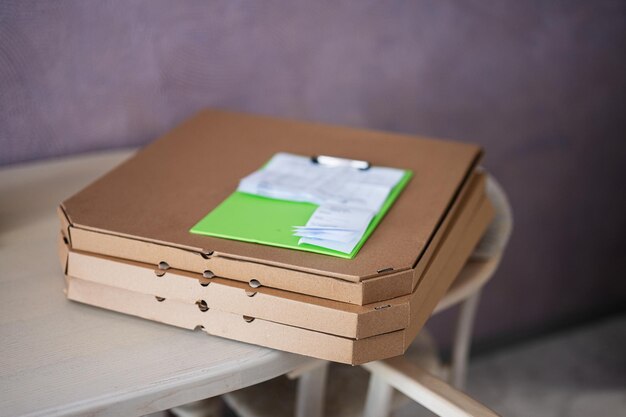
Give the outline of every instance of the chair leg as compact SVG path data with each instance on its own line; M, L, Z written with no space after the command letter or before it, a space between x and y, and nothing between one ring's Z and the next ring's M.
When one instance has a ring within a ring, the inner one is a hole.
M372 362L362 365L366 369L376 378L376 384L387 392L393 387L424 407L428 409L437 415L447 417L498 417L496 413L476 401L467 395L410 362L404 356L398 356L393 358ZM388 416L384 409L378 410L371 406L365 415L369 417L380 416ZM368 395L376 395L375 387L369 391Z
M387 417L390 412L394 388L385 381L386 380L373 372L370 377L364 412L364 417Z
M470 350L472 333L475 316L480 297L480 289L465 300L460 307L459 315L457 320L454 338L449 381L451 385L458 389L463 390L465 386L466 380L469 351Z
M326 379L328 367L328 361L319 366L315 367L299 376L297 382L295 417L322 417L325 403L325 397Z

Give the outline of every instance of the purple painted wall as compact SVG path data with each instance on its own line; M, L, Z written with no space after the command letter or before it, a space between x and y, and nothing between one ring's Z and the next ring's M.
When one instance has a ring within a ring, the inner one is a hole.
M145 144L201 108L210 106L326 122L459 139L480 143L487 149L486 167L496 175L508 192L515 211L516 228L501 270L487 289L479 312L477 337L481 340L540 328L560 320L622 303L626 300L624 240L626 229L625 165L626 161L626 4L622 1L416 1L412 2L366 1L315 2L185 1L4 1L0 5L0 165L92 150ZM434 319L437 329L448 327L450 316Z

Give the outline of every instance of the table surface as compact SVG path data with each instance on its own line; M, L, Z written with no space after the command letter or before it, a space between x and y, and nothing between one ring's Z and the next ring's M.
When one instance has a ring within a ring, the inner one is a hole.
M55 209L60 202L129 156L130 151L104 153L22 165L0 169L0 349L0 416L109 415L142 415L242 388L286 373L311 361L305 357L206 335L67 301L63 292L64 280L57 256L56 243L59 226Z

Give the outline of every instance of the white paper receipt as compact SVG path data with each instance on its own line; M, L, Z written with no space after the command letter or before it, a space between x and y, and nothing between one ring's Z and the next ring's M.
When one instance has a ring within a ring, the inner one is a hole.
M251 174L240 181L238 191L272 198L312 203L320 205L305 225L294 225L294 235L301 237L299 242L319 246L346 253L351 253L361 239L372 219L381 208L391 190L400 180L404 174L403 170L381 167L372 167L366 170L359 170L348 166L332 167L316 164L310 158L286 153L277 153L264 168Z

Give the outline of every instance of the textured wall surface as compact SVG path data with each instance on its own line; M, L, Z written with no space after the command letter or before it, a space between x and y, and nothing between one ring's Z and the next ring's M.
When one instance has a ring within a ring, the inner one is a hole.
M485 166L495 174L508 192L515 211L516 229L500 272L487 289L479 312L477 337L485 339L538 329L574 316L601 310L626 301L625 269L626 196L624 188L626 156L626 3L622 1L418 1L412 2L364 1L315 2L187 1L4 1L0 3L0 165L73 153L147 143L200 108L210 106L326 122L474 141L486 147ZM450 316L433 321L441 329L449 324Z

